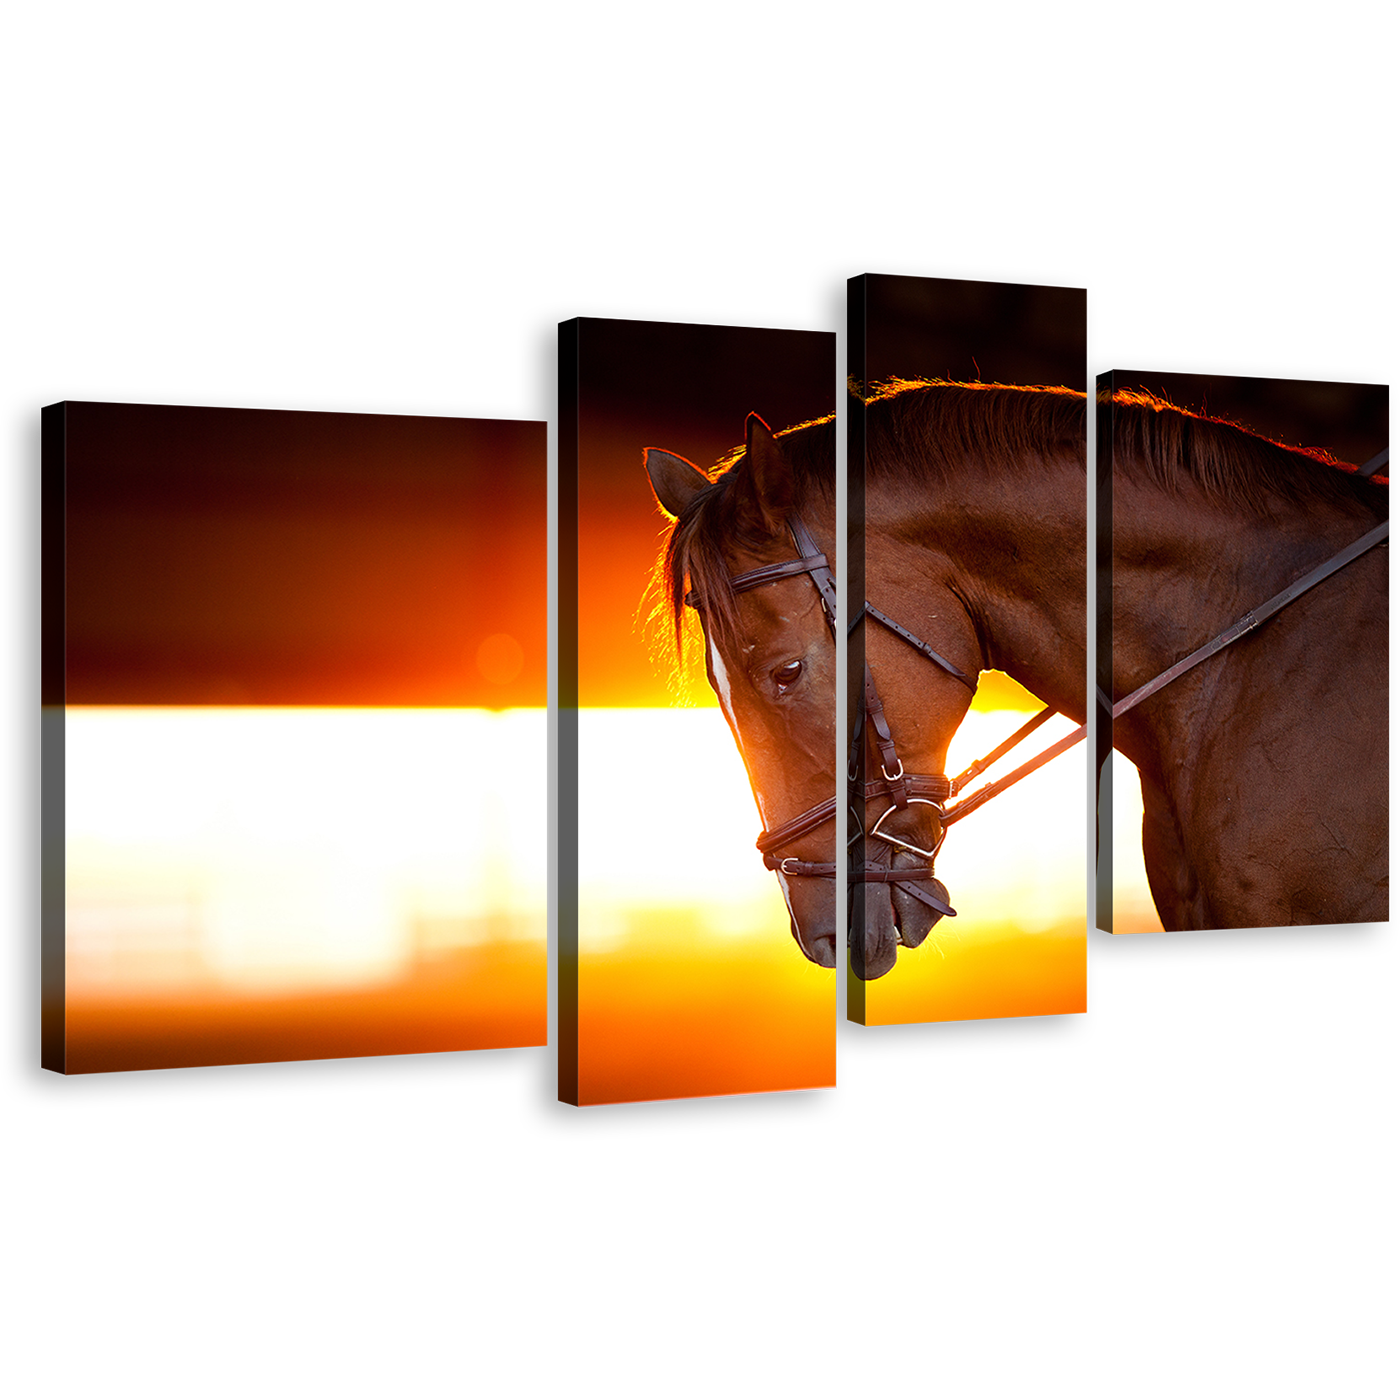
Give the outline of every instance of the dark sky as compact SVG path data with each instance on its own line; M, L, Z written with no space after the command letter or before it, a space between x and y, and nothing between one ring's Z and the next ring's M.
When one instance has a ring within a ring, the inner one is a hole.
M667 671L653 659L638 609L668 524L657 508L643 465L645 447L660 447L679 454L705 470L744 440L746 415L756 411L775 431L836 411L835 334L821 332L588 319L579 322L579 700L586 705L665 705L675 702ZM714 703L702 671L689 677L688 694L699 703Z
M580 325L580 694L584 704L667 704L674 698L666 676L651 657L638 607L667 524L656 509L641 465L645 446L666 447L705 468L742 441L746 414L756 411L776 430L834 411L835 339L830 333L585 319ZM874 381L894 375L1062 384L1085 389L1085 294L1082 290L940 279L868 276L867 288L867 377ZM690 694L697 702L710 700L703 676L691 677Z
M66 468L67 703L542 706L546 697L546 465L544 424L441 418L74 403L66 405L66 463L46 446L46 510L53 511L52 472ZM513 637L520 654L499 640L481 648L492 635ZM46 628L55 620L46 590Z
M1169 399L1179 407L1231 420L1285 445L1324 448L1340 460L1360 466L1388 444L1388 386L1336 382L1114 370L1114 389L1144 389Z
M892 376L1065 386L1082 391L1086 388L1086 292L1081 289L1020 284L867 274L863 279L866 299L865 343L867 384L877 384Z

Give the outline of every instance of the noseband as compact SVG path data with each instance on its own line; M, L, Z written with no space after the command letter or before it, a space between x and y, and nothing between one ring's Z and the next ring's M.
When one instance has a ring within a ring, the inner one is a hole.
M854 727L848 769L851 810L858 828L849 845L863 836L883 842L894 854L903 849L928 861L928 869L899 870L866 864L849 871L853 882L892 884L934 911L937 916L957 916L946 900L946 889L934 875L933 864L949 826L1084 737L1084 725L1002 779L987 785L951 808L943 805L967 784L1057 712L1049 706L997 748L952 780L944 774L908 774L898 753L871 669L866 663L863 688L864 702ZM731 576L730 587L737 594L802 574L808 574L817 590L828 628L835 640L837 595L834 573L802 520L794 516L786 521L799 557ZM807 861L794 856L780 857L777 852L835 818L837 801L834 796L777 827L761 831L756 843L766 867L783 876L836 879L836 864ZM892 813L923 804L935 809L940 835L932 850L925 850L881 829ZM921 639L866 601L847 634L868 615L935 665L976 693L976 682ZM858 763L866 724L880 759L880 778L863 784L858 783ZM867 833L861 829L856 807L883 797L889 804ZM685 601L694 608L699 605L693 592Z

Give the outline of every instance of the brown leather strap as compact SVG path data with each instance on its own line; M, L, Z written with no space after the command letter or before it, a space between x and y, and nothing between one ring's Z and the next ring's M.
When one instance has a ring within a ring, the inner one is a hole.
M776 849L799 839L835 817L836 801L834 797L808 809L777 828L761 832L756 842L757 849L766 856Z
M931 908L941 916L956 917L958 912L945 901L907 878L910 872L890 872L888 873L905 877L893 881L895 887ZM947 890L938 880L939 887ZM928 878L933 879L931 871Z
M797 575L830 568L824 552L809 556L772 564L733 577L730 581L734 592L741 593Z
M793 876L834 879L837 868L835 864L827 862L809 862L796 857L788 857L780 858L769 853L764 853L764 864L766 868L785 875Z
M922 798L942 803L952 795L952 784L945 775L906 774L901 780L909 798ZM881 779L877 779L858 786L852 786L852 796L858 795L867 801L889 794L889 786Z
M864 683L865 711L881 761L881 772L887 786L888 793L895 806L903 810L909 804L903 765L898 755L886 715L868 663L865 668Z
M818 591L829 628L835 638L837 614L837 588L834 574L826 560L826 556L818 551L815 541L802 520L796 516L788 518L787 524L798 551L812 562L808 571Z
M906 628L866 601L863 605L862 613L868 615L899 637L914 649L976 693L977 683L968 677L963 671Z
M758 850L765 856L799 839L835 817L836 803L834 798L808 809L781 826L761 832L755 844ZM951 782L943 775L906 775L902 781L909 798L925 798L942 804L951 794ZM852 794L867 802L889 794L889 786L879 779L865 784Z
M1041 767L1085 738L1087 733L1087 725L1080 725L1077 729L1054 743L1034 758L1000 779L986 785L965 799L946 809L943 818L945 828L976 810L992 798Z
M957 912L944 899L920 887L922 882L931 882L946 890L931 870L896 870L865 866L849 872L849 878L856 883L889 883L944 916L957 917ZM807 862L793 857L779 859L766 854L765 865L776 872L789 877L822 878L835 879L837 867L830 863Z
M1041 711L993 750L970 766L951 783L951 790L954 795L970 781L981 774L1058 712L1052 705Z
M799 517L789 517L786 523L800 557L763 566L731 577L729 583L734 593L742 593L801 574L808 574L817 588L828 624L834 635L836 618L836 588L834 575L826 555L818 549L814 539ZM699 609L702 602L693 590L686 593L685 602L693 608Z

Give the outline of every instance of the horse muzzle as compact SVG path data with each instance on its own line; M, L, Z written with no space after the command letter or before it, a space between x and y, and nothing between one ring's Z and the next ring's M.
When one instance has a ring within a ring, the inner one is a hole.
M853 902L850 946L853 969L864 980L874 980L894 968L899 947L917 948L941 918L956 916L945 885L934 876L934 861L943 839L942 808L934 802L914 798L903 807L889 806L866 832L859 833L853 842L864 857L852 871L852 881L863 889L863 898Z

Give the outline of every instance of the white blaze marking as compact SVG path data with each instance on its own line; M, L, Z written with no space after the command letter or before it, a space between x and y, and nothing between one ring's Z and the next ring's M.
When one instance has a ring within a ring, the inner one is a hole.
M706 635L706 641L710 671L722 711L730 728L746 769L749 773L750 785L762 820L766 828L768 822L768 816L761 796L758 792L748 765L744 748L736 722L727 670L713 639Z
M735 732L737 738L728 675L720 654L712 638L706 637L711 671L722 710L730 726Z
M728 673L713 639L706 634L706 641L710 671L720 704L747 770L748 766L743 746L735 720ZM797 922L789 878L780 870L775 871L782 895L793 926L797 927ZM769 827L769 817L764 804L750 773L750 784L764 827Z

